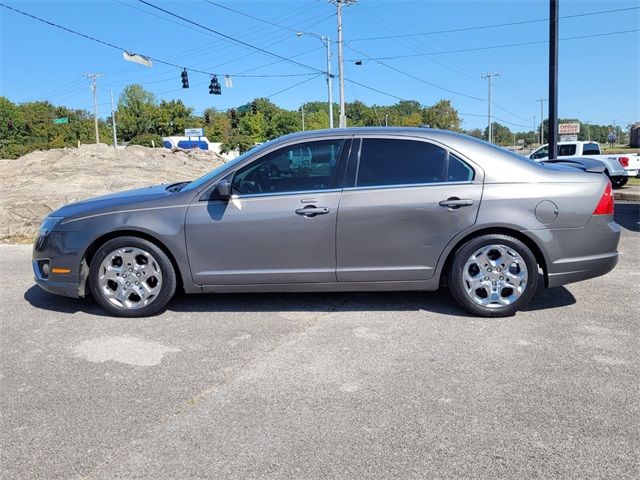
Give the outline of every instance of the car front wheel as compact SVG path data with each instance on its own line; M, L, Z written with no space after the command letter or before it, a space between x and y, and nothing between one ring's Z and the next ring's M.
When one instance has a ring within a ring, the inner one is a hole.
M502 317L512 315L529 302L536 292L538 271L535 257L529 248L521 241L508 235L490 234L474 238L465 243L456 251L448 273L448 283L453 296L465 309L476 315L487 317Z
M140 317L153 315L163 309L174 295L176 288L176 275L171 261L161 249L151 242L140 238L127 236L112 239L100 247L91 260L89 274L90 287L94 297L100 305L114 315L126 317Z

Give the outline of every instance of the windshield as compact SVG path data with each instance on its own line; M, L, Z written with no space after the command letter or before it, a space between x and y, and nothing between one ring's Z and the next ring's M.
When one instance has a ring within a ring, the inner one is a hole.
M198 189L223 172L228 169L232 169L236 165L240 163L250 156L251 156L264 150L272 145L278 140L276 139L262 144L251 149L234 159L221 165L210 172L186 185L182 190L186 191L196 189Z

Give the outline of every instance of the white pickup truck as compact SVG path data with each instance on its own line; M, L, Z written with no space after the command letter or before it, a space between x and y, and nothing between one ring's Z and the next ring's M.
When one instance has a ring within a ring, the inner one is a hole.
M603 163L606 168L605 172L610 178L614 188L619 188L625 185L629 178L640 176L640 157L636 154L632 154L602 155L598 142L588 141L575 141L571 142L558 142L558 154L556 158L561 159L584 157L597 160ZM549 159L549 149L548 144L545 144L530 154L529 158L538 161Z

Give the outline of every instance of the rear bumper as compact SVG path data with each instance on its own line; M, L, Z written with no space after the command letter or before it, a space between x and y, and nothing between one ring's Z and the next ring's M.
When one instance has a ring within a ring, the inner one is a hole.
M625 169L624 176L627 177L637 177L639 174L640 176L640 171L635 169Z
M546 266L546 278L548 287L555 287L592 278L603 275L611 271L616 265L618 261L618 253L617 249L622 228L613 219L612 215L597 215L591 217L587 224L580 228L553 229L528 231L527 234L533 236L544 255Z
M604 255L588 258L572 259L566 260L561 263L556 263L555 268L563 271L549 272L547 276L547 286L551 288L588 279L607 274L618 264L618 251Z

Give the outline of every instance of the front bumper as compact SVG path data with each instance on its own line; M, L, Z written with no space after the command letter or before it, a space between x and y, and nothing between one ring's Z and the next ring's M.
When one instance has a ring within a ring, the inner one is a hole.
M54 294L74 298L79 298L79 283L77 280L73 281L56 281L46 278L39 277L37 273L36 274L34 280L39 287L48 292ZM34 267L34 269L38 267Z
M80 274L81 266L81 257L80 250L68 240L74 236L66 232L53 232L46 236L37 238L32 251L32 263L35 283L47 292L74 298L78 298L84 294L84 290L81 286ZM49 269L48 276L43 272L42 263L48 263ZM55 269L66 269L67 273L56 273Z

